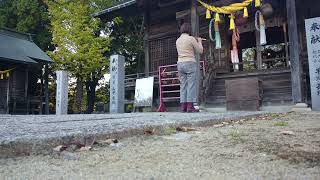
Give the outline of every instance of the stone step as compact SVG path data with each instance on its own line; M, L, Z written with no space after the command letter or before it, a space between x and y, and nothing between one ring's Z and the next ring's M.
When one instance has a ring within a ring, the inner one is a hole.
M274 95L264 96L262 99L263 102L277 102L288 101L292 101L292 95L290 94L283 94L280 96L281 95L276 96Z
M224 96L210 96L206 99L206 103L212 106L220 106L218 107L222 106L225 106L226 102L226 97Z
M263 91L263 95L276 94L291 94L292 91L291 88L281 88L283 89L277 88L279 89L264 89Z

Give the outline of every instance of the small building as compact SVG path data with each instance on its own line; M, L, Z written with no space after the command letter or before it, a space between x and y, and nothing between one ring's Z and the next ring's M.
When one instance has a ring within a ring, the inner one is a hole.
M317 7L320 7L320 1L306 0L263 0L260 11L266 10L265 20L267 44L260 46L260 34L256 29L255 6L248 7L249 18L236 18L236 24L240 32L240 39L238 46L239 62L236 69L231 61L232 37L232 31L229 30L229 16L221 16L220 30L222 45L221 49L216 49L214 43L209 40L209 27L210 19L206 19L206 10L197 0L127 0L115 6L99 12L94 15L106 22L117 16L122 16L126 17L135 15L144 16L145 28L145 74L158 74L158 66L176 64L177 60L177 54L175 44L176 40L179 36L179 28L183 22L191 22L193 29L193 35L202 37L208 39L203 43L205 52L200 58L207 66L207 71L202 88L202 100L205 105L209 107L227 107L227 96L226 81L233 80L251 78L258 78L262 83L260 91L262 96L261 101L261 106L291 106L298 103L304 103L311 104L308 61L304 22L305 19L320 16L320 12ZM218 0L214 1L202 0L204 2L217 7L226 6L234 3L243 2L243 0Z
M48 80L48 64L54 61L33 42L31 34L22 33L7 29L0 29L0 114L36 114L49 113Z

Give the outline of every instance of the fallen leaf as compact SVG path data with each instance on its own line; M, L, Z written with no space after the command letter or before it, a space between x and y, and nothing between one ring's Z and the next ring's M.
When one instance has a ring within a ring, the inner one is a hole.
M78 150L81 151L89 151L93 148L90 146L85 146L83 147L82 147Z
M54 150L52 151L61 152L67 149L67 146L61 145L58 146L52 149Z
M155 131L155 129L151 129L153 130L145 130L144 133L146 135L154 135Z
M179 131L183 132L196 131L196 129L195 128L185 127L177 127L176 130Z
M117 139L108 139L99 143L104 144L108 144L109 145L115 143L115 144L119 142Z
M223 124L216 124L212 126L216 128L222 127L225 125Z
M68 147L72 145L74 145L78 147L79 148L83 147L86 145L79 140L75 140L69 143L64 145L64 146Z
M280 133L280 134L285 135L294 135L294 132L292 131L283 131L281 132Z

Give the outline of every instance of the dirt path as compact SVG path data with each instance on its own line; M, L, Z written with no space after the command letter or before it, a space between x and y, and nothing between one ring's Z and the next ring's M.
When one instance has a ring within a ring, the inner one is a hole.
M150 136L136 137L120 140L121 142L112 146L104 145L96 145L91 152L64 152L60 155L44 156L34 156L4 159L0 159L0 179L291 179L320 179L320 113L298 114L293 113L284 115L274 115L244 122L239 124L231 124L220 127L211 127L197 128L197 131L160 136ZM293 135L282 135L281 131L292 131ZM172 133L169 128L167 133Z

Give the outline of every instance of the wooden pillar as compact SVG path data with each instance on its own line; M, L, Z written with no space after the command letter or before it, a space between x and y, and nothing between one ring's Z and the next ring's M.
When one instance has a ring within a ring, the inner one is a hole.
M28 85L29 77L28 76L29 74L28 65L25 70L25 86L24 97L27 98L28 94Z
M289 50L288 43L287 30L286 23L284 23L283 26L284 37L285 45L285 56L286 60L285 58L286 64L286 66L289 67Z
M43 98L44 94L43 92L44 80L43 71L44 67L45 66L41 65L40 81L40 89L39 98L40 102L39 104L40 108L39 113L41 116L43 112Z
M6 114L9 114L10 108L9 109L10 97L10 80L13 73L11 72L10 76L7 78L7 101Z
M27 66L25 70L25 91L24 96L26 104L26 112L27 110L26 114L29 114L29 104L28 93L29 77L29 66Z
M45 65L44 79L45 77L44 82L44 83L45 88L44 86L45 90L44 88L45 102L45 114L49 114L49 99L48 84L48 79L49 81L48 74L48 64ZM41 102L41 107L42 105L42 100Z
M255 31L256 43L256 53L257 67L260 71L262 68L262 46L259 44L261 43L260 40L260 33L259 31Z
M299 54L299 41L298 36L296 6L296 0L286 0L287 17L288 25L289 42L290 52L291 73L292 89L292 95L293 101L294 103L298 103L302 102L302 85L301 87L302 80L301 82L302 69Z
M149 40L149 25L150 27L149 19L150 17L148 1L145 7L144 14L144 26L145 30L144 37L144 48L145 60L144 58L145 63L144 67L144 71L147 77L149 75L150 69L150 63Z
M197 7L198 7L197 4L198 2L195 0L191 0L191 22L192 32L192 36L197 37L199 37L199 15ZM197 77L196 80L197 94L199 98L199 91L200 85L199 87L200 81L200 55L198 54L197 53L196 58L197 66L196 71L197 69L196 73ZM198 105L199 103L199 99L198 97L197 100Z

